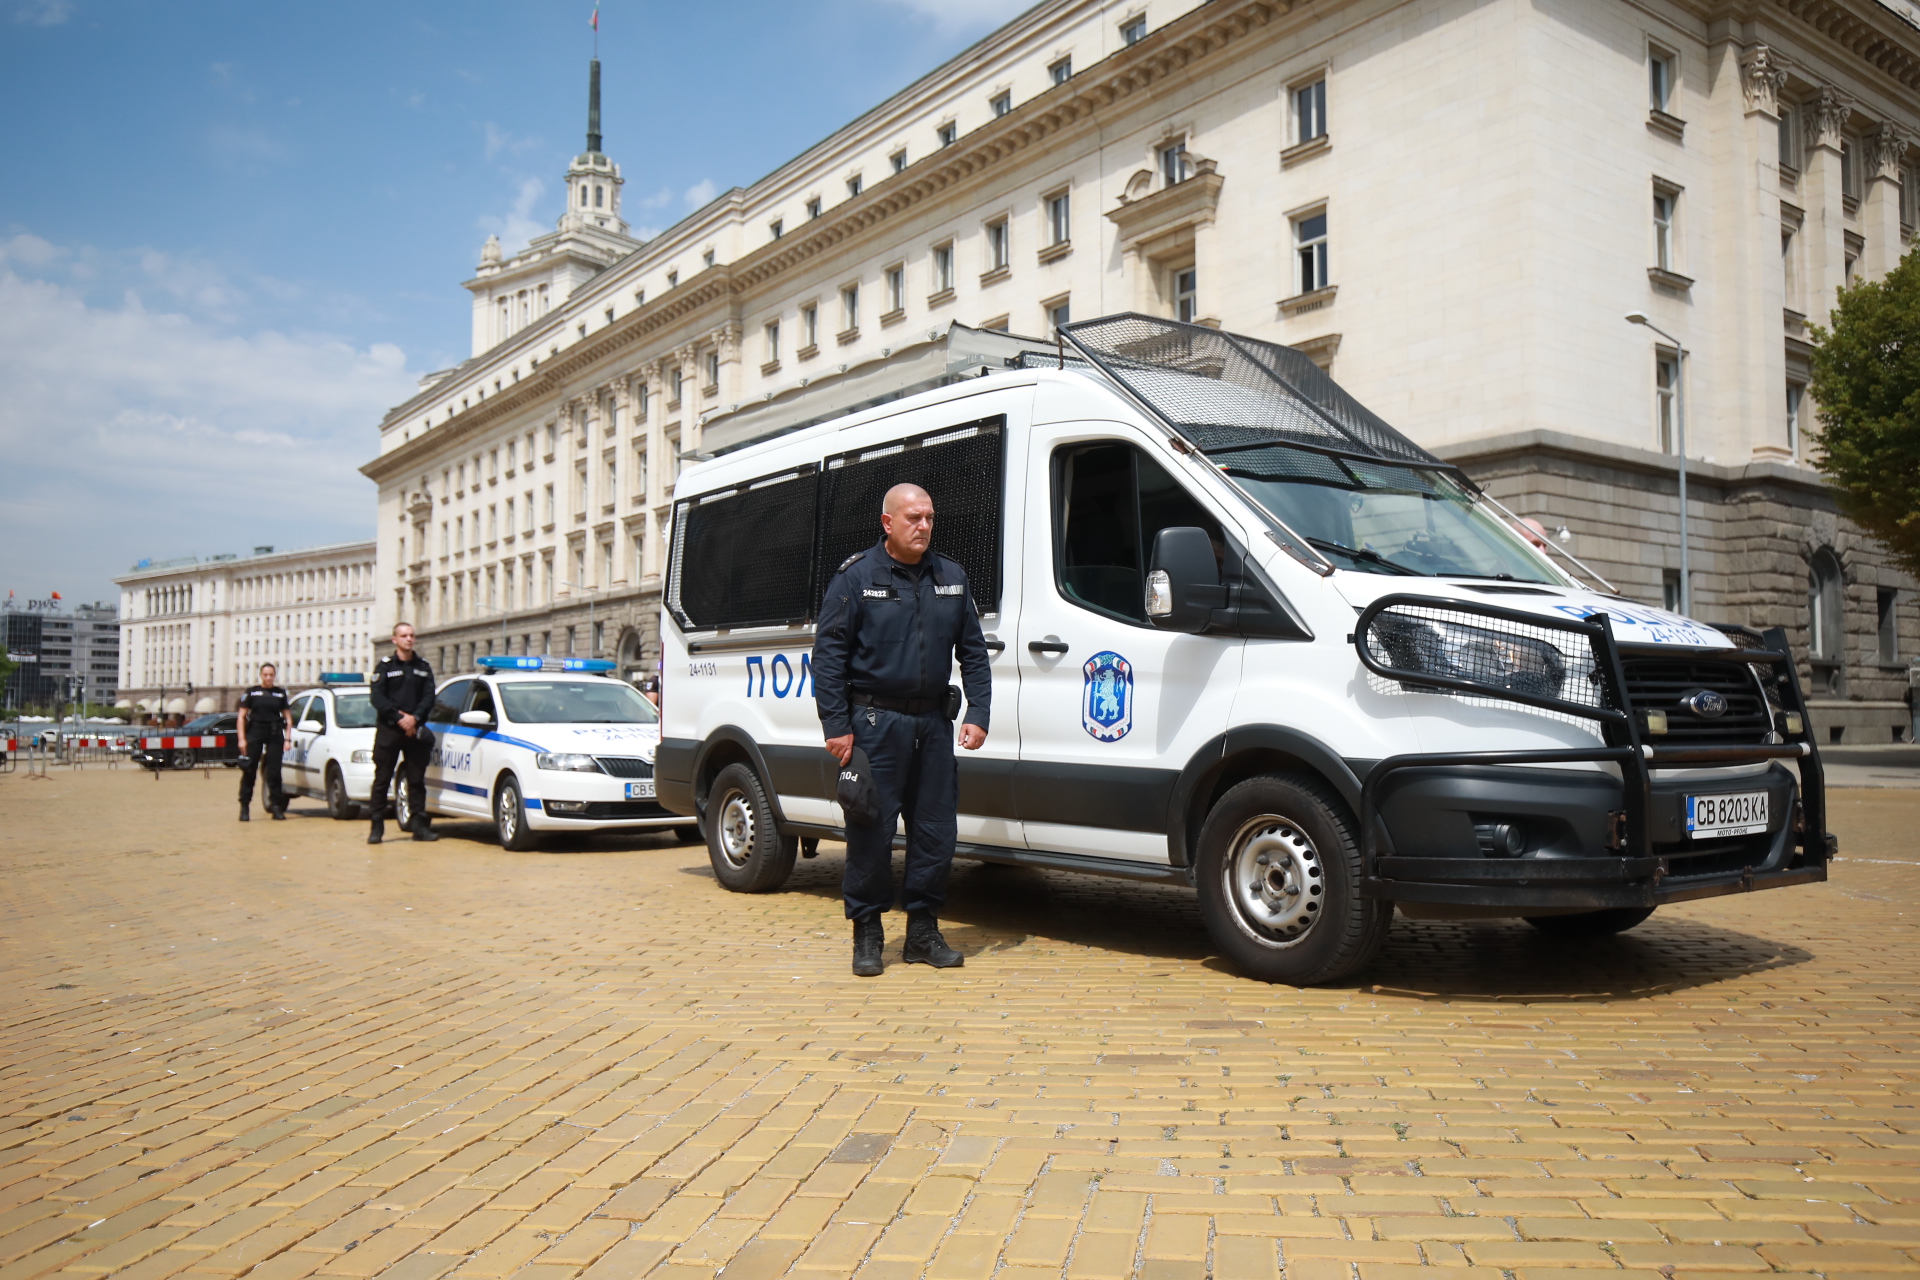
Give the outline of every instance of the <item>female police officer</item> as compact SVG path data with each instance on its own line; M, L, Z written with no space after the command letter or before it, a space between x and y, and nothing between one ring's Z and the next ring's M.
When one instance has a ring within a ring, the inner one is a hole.
M956 561L929 550L935 513L931 497L917 485L901 484L886 493L882 513L883 540L841 564L823 599L812 662L817 705L830 755L846 767L856 745L866 754L878 803L876 821L862 825L849 817L843 891L846 915L854 924L854 974L871 977L882 972L882 914L894 904L890 851L897 820L905 818L906 856L902 903L909 915L903 960L941 967L959 966L965 958L947 944L937 928L957 838L957 771L947 699L949 675L957 655L968 705L960 745L975 751L986 741L991 695L989 655L964 570Z
M282 785L281 762L285 740L291 731L290 698L286 690L276 685L277 668L269 662L259 668L260 682L246 691L240 701L236 727L242 772L239 796L239 821L249 821L249 806L255 789L256 771L263 767L267 809L274 820L284 820L287 799Z

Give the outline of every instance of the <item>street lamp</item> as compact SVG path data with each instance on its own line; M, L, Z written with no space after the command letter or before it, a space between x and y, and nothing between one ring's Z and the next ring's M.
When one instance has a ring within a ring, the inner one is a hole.
M1673 345L1677 353L1677 362L1675 382L1677 475L1678 481L1680 574L1679 613L1691 617L1691 595L1687 498L1687 462L1685 428L1685 403L1684 394L1687 351L1677 338L1654 325L1645 314L1637 311L1625 315L1629 323L1646 327Z

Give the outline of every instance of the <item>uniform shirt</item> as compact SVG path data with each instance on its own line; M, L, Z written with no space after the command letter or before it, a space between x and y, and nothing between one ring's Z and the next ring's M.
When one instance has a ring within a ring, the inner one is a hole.
M891 698L944 698L956 655L960 664L967 705L964 721L986 730L990 719L991 675L983 633L964 569L954 560L930 551L917 566L899 563L886 551L882 542L845 560L828 586L819 616L812 665L817 710L828 738L852 733L850 696L854 691Z
M399 729L402 714L413 715L417 721L425 721L435 702L434 677L430 666L416 650L412 659L402 659L396 654L385 657L377 665L370 682L370 698L381 726Z
M270 687L255 685L247 690L240 701L239 710L246 718L247 733L262 737L283 735L285 726L284 714L290 706L290 696L285 688L278 686Z

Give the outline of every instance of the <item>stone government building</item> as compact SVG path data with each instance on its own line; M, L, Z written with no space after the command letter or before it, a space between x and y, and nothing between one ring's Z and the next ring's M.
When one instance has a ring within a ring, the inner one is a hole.
M1843 281L1883 276L1908 248L1920 198L1920 5L1911 0L1182 0L1047 0L771 173L642 243L620 217L621 170L601 151L596 75L587 146L567 170L568 210L555 230L510 257L489 240L472 281L474 355L385 416L379 456L362 469L378 484L378 636L397 615L416 621L439 671L467 670L483 652L597 652L635 673L653 668L672 481L713 415L860 374L954 322L1039 335L1065 320L1134 309L1214 324L1302 347L1383 417L1467 471L1638 600L1678 601L1675 445L1685 409L1694 611L1704 619L1788 628L1831 737L1882 742L1908 725L1908 662L1920 649L1914 585L1836 511L1807 457L1809 339ZM1665 339L1622 318L1636 310L1686 346L1685 362Z

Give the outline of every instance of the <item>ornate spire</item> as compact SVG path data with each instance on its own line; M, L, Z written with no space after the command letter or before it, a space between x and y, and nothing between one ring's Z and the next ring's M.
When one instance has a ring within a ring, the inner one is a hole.
M590 83L586 150L589 154L602 152L602 141L600 117L600 63L596 56L590 63Z

